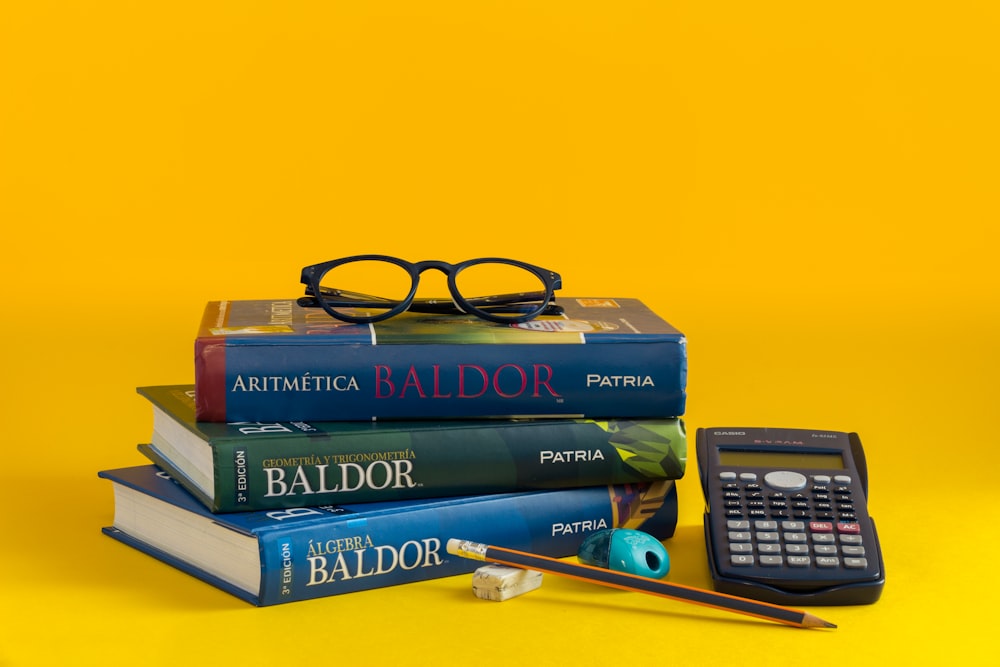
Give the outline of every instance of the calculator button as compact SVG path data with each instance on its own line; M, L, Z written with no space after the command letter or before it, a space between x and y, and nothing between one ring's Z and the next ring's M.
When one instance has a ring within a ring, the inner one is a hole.
M751 535L749 532L741 531L730 531L728 534L728 538L730 542L751 542Z
M781 526L783 530L790 532L800 532L804 531L806 526L804 522L796 521L783 521Z
M830 522L821 522L815 521L809 523L809 528L810 532L817 533L829 533L833 531L833 524Z
M727 523L727 527L731 530L742 531L749 530L750 526L749 521L743 520L729 520Z
M719 480L726 482L731 482L736 480L737 476L735 472L724 471L719 473Z
M746 482L757 482L757 473L751 473L745 472L739 474L739 480Z
M777 543L779 540L779 533L775 531L776 532L759 532L756 534L758 542L766 542Z
M800 473L791 471L771 471L764 476L765 483L772 488L784 491L795 491L805 488L808 480L805 476Z
M782 565L784 559L780 556L772 555L761 555L759 561L761 566L776 567Z
M824 555L828 556L837 554L837 546L830 544L818 544L814 546L814 552L818 555Z
M861 546L842 545L841 550L844 556L859 557L865 556L865 548Z
M801 533L791 532L787 532L783 534L786 544L801 544L806 543L808 538L806 533Z
M857 569L862 569L867 568L868 564L866 558L844 557L844 565L846 568Z
M840 537L841 544L846 545L853 545L857 546L862 544L862 535L842 534Z
M776 543L760 543L758 546L758 553L763 554L772 554L781 553L782 549L780 544Z
M731 556L730 562L734 566L750 566L754 565L754 557L751 555L735 554Z
M828 533L816 533L812 535L812 540L814 544L831 544L835 543L835 535Z
M842 523L837 523L837 529L839 533L844 534L860 534L861 530L859 524L855 523Z
M773 531L777 529L777 521L770 521L760 520L755 522L754 529L761 531Z
M839 567L840 563L839 558L835 557L824 556L820 556L816 558L816 563L817 567L824 568L835 568Z
M791 567L808 567L811 561L810 557L806 556L796 556L788 555L786 563Z
M733 543L729 545L729 551L734 554L741 553L751 553L753 549L752 544L748 543Z
M812 478L814 483L824 485L831 483L831 477L827 475L813 475Z
M845 475L839 475L834 477L834 483L842 485L850 485L852 482L852 477Z
M786 543L785 548L786 553L791 554L800 555L809 554L809 546L806 544L790 544Z

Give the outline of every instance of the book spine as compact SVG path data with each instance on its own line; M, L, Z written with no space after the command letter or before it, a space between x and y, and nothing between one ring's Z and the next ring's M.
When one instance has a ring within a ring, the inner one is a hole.
M666 339L606 344L546 345L533 344L377 345L265 344L238 339L200 339L196 344L196 405L198 421L322 421L525 416L614 417L676 417L685 414L686 350L683 341Z
M684 476L687 446L682 419L663 420L540 420L506 422L485 420L428 428L385 430L311 437L295 436L284 438L229 440L215 444L215 485L212 511L227 512L363 502L647 482ZM244 427L253 430L281 428L281 424L252 424Z
M586 535L605 528L625 527L641 529L662 540L672 536L677 521L676 490L673 481L662 481L655 484L589 488L522 495L508 495L443 506L439 504L395 514L383 514L354 522L346 521L261 533L262 583L258 604L267 605L329 596L473 572L479 563L447 554L445 547L449 538L459 537L555 557L572 556ZM313 508L297 508L286 512L320 512Z

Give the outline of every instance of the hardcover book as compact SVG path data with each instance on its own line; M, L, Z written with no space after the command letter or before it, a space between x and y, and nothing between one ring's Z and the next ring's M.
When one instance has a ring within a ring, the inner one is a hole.
M540 317L522 324L498 325L471 316L406 313L374 324L349 324L334 319L320 309L300 307L294 300L221 301L208 303L195 344L195 378L198 421L315 421L536 416L676 418L684 414L687 364L685 336L640 301L622 298L574 298L561 300L564 315Z
M572 556L586 535L605 528L624 527L640 529L662 540L671 536L676 525L677 507L675 484L669 480L640 485L590 487L573 489L304 508L213 515L155 465L99 472L113 484L115 502L114 525L103 529L103 533L245 600L261 606L335 595L471 572L481 563L448 554L444 546L455 536L554 557Z
M327 504L490 493L679 479L686 471L686 436L681 419L518 419L351 422L240 422L229 424L196 421L192 385L141 387L137 391L151 401L154 415L151 445L140 445L140 451L163 468L215 513Z

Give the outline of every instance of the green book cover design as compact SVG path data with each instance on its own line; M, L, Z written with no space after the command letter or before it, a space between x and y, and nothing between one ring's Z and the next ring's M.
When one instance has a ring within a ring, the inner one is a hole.
M644 482L683 477L688 447L682 419L602 420L578 419L508 419L388 422L339 422L211 423L195 421L193 386L140 387L139 391L162 412L156 416L152 444L140 446L141 452L169 471L213 511L239 511L317 505ZM188 432L184 439L198 445L186 448L176 446L181 430ZM203 477L194 470L199 466L213 471Z

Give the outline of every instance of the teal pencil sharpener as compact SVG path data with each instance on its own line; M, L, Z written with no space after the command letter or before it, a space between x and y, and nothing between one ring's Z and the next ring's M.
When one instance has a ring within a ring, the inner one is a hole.
M669 572L670 564L669 555L659 540L644 532L632 529L619 528L600 530L590 535L584 540L577 553L578 559L584 564L655 579L663 578Z

